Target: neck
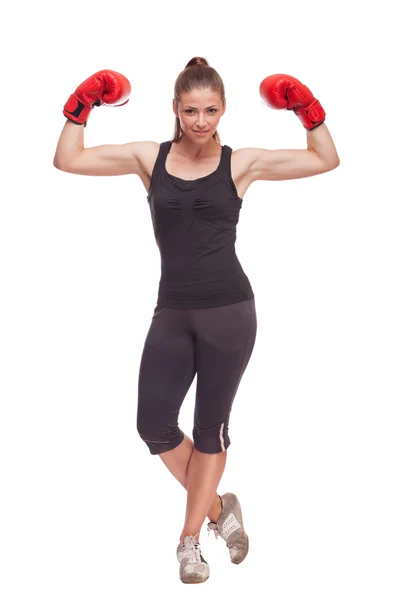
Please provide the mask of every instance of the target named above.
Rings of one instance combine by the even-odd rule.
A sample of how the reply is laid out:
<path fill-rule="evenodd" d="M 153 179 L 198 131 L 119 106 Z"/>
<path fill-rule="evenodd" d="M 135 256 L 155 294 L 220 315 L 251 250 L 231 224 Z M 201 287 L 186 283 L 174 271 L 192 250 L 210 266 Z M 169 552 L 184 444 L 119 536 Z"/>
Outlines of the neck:
<path fill-rule="evenodd" d="M 175 145 L 178 150 L 180 154 L 184 154 L 194 159 L 202 158 L 203 157 L 212 156 L 219 153 L 221 146 L 213 137 L 205 143 L 201 143 L 202 141 L 200 138 L 198 142 L 190 140 L 185 134 L 177 141 L 171 145 Z"/>

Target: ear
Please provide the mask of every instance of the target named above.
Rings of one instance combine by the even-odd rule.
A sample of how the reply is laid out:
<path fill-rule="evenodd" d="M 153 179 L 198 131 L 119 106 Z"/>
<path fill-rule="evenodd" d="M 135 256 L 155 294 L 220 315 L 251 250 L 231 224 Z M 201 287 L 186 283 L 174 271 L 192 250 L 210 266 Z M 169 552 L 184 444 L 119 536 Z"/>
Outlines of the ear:
<path fill-rule="evenodd" d="M 172 103 L 172 105 L 173 111 L 177 119 L 178 117 L 179 119 L 177 112 L 175 104 L 175 100 L 173 98 Z"/>
<path fill-rule="evenodd" d="M 225 113 L 226 109 L 226 98 L 222 105 L 222 114 L 221 116 Z"/>

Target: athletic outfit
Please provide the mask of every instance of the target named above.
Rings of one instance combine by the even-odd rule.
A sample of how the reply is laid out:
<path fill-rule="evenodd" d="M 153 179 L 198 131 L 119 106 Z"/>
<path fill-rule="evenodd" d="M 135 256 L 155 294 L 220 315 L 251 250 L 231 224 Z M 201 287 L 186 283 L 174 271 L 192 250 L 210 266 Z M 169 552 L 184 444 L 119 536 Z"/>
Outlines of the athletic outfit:
<path fill-rule="evenodd" d="M 172 141 L 161 142 L 151 179 L 148 197 L 155 237 L 161 255 L 161 278 L 159 284 L 157 303 L 144 345 L 139 372 L 137 426 L 138 432 L 152 454 L 158 454 L 173 449 L 183 441 L 185 435 L 178 427 L 179 410 L 197 372 L 197 384 L 193 434 L 194 445 L 200 452 L 215 453 L 226 450 L 230 444 L 228 425 L 231 408 L 240 381 L 249 361 L 256 339 L 257 323 L 254 293 L 235 253 L 236 229 L 242 204 L 231 175 L 231 147 L 223 145 L 218 168 L 209 175 L 190 181 L 168 174 L 165 164 Z"/>

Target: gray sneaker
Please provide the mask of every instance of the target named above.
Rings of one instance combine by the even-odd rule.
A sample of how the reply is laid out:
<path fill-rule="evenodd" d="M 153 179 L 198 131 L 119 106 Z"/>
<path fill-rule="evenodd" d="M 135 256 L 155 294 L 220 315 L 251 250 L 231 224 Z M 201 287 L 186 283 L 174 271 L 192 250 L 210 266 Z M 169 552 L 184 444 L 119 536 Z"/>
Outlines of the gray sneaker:
<path fill-rule="evenodd" d="M 224 539 L 229 550 L 231 562 L 235 564 L 239 564 L 244 560 L 248 553 L 249 545 L 249 541 L 248 536 L 244 530 L 242 515 L 240 504 L 236 495 L 232 493 L 226 493 L 220 497 L 222 505 L 222 511 L 217 523 L 209 522 L 207 526 L 208 534 L 213 530 L 216 538 L 221 537 Z"/>
<path fill-rule="evenodd" d="M 195 536 L 185 536 L 182 544 L 179 544 L 177 548 L 177 557 L 180 563 L 180 568 L 179 572 L 181 581 L 184 583 L 200 583 L 206 581 L 209 577 L 209 566 L 202 556 L 199 542 L 195 538 Z"/>

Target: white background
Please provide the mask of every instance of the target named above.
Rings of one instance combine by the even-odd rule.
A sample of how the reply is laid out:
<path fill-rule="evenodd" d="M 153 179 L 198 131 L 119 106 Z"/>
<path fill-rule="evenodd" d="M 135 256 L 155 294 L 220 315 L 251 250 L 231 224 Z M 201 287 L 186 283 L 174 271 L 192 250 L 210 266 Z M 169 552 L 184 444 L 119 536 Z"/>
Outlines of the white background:
<path fill-rule="evenodd" d="M 0 496 L 1 599 L 84 600 L 187 597 L 190 592 L 213 598 L 263 597 L 273 600 L 399 599 L 399 333 L 399 318 L 398 67 L 393 63 L 399 31 L 388 3 L 324 2 L 179 3 L 83 2 L 64 3 L 26 2 L 7 10 L 2 27 L 2 184 L 0 224 L 1 341 Z M 180 583 L 175 552 L 185 515 L 186 493 L 157 456 L 152 456 L 136 431 L 137 379 L 142 350 L 156 302 L 160 265 L 145 190 L 138 176 L 86 177 L 59 172 L 51 163 L 65 119 L 61 110 L 72 91 L 91 74 L 106 67 L 127 75 L 133 88 L 129 103 L 117 109 L 95 108 L 85 129 L 85 146 L 146 140 L 161 142 L 172 138 L 174 119 L 171 105 L 175 78 L 193 56 L 204 56 L 221 75 L 226 87 L 227 110 L 218 127 L 222 143 L 233 147 L 306 148 L 306 131 L 292 112 L 271 110 L 262 104 L 257 90 L 261 81 L 272 73 L 289 73 L 308 86 L 326 111 L 326 123 L 342 160 L 339 168 L 324 175 L 298 180 L 254 183 L 245 194 L 237 232 L 236 253 L 255 291 L 258 325 L 256 346 L 236 396 L 230 419 L 231 447 L 218 493 L 233 492 L 239 496 L 250 541 L 250 554 L 240 566 L 232 565 L 224 541 L 207 535 L 205 521 L 199 541 L 212 573 L 205 585 L 188 589 Z M 181 409 L 180 427 L 191 437 L 196 379 Z"/>

